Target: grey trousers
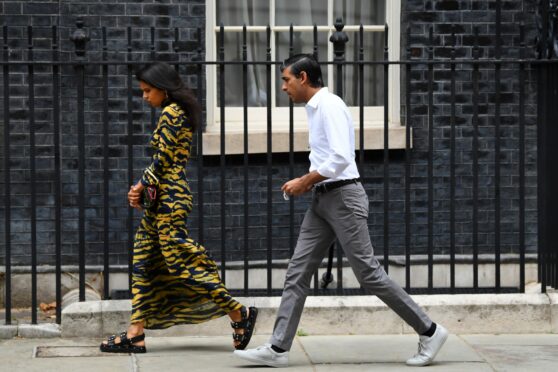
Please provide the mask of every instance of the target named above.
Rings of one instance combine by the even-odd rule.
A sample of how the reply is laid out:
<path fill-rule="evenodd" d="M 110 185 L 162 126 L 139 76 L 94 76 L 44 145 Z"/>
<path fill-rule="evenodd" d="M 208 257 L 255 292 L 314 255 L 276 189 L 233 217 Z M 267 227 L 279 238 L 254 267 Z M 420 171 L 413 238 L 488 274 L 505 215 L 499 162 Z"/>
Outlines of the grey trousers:
<path fill-rule="evenodd" d="M 426 332 L 432 326 L 432 321 L 400 286 L 389 278 L 382 267 L 374 256 L 367 223 L 368 213 L 368 198 L 363 186 L 359 183 L 346 185 L 323 194 L 313 193 L 312 203 L 306 214 L 302 223 L 296 247 L 288 266 L 283 293 L 270 343 L 285 350 L 290 350 L 301 316 L 313 274 L 325 256 L 329 247 L 337 237 L 350 265 L 362 287 L 369 293 L 377 296 L 393 310 L 419 334 Z"/>

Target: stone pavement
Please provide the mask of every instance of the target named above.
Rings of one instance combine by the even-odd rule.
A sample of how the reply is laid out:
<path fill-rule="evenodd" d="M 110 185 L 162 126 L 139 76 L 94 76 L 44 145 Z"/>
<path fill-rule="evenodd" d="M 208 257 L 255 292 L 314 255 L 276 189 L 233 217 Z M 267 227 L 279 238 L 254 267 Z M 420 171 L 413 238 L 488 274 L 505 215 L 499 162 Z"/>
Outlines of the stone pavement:
<path fill-rule="evenodd" d="M 97 372 L 130 371 L 134 372 L 211 371 L 252 371 L 259 368 L 233 356 L 230 337 L 222 336 L 182 336 L 178 337 L 147 337 L 148 354 L 126 355 L 103 354 L 98 351 L 99 339 L 85 338 L 66 338 L 32 339 L 17 338 L 0 340 L 0 371 L 86 371 Z M 410 371 L 414 367 L 407 367 L 403 362 L 416 351 L 417 336 L 413 335 L 344 335 L 323 336 L 297 336 L 291 352 L 289 371 Z M 432 366 L 425 368 L 440 371 L 554 371 L 558 369 L 558 334 L 486 335 L 462 335 L 451 335 Z M 254 347 L 266 342 L 269 336 L 257 334 L 249 346 Z"/>

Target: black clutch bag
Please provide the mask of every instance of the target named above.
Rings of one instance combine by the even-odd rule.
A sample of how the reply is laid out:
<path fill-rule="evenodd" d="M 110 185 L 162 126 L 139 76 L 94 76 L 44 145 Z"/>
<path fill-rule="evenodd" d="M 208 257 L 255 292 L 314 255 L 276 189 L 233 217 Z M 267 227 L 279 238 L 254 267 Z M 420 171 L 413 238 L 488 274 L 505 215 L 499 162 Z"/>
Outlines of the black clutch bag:
<path fill-rule="evenodd" d="M 145 187 L 144 188 L 142 192 L 141 207 L 144 209 L 153 209 L 156 207 L 157 201 L 157 187 L 154 185 L 149 185 Z"/>
<path fill-rule="evenodd" d="M 157 204 L 157 184 L 151 184 L 145 187 L 144 187 L 142 191 L 141 202 L 140 204 L 143 209 L 155 209 Z M 146 172 L 150 177 L 150 179 L 155 179 L 158 184 L 158 179 L 152 171 L 148 168 Z"/>

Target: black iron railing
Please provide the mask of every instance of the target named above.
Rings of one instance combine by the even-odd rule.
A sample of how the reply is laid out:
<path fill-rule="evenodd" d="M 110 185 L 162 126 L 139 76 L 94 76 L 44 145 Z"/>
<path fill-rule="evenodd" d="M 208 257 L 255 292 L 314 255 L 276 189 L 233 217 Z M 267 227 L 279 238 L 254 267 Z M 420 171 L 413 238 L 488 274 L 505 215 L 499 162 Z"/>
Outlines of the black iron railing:
<path fill-rule="evenodd" d="M 340 19 L 331 40 L 334 44 L 335 60 L 320 62 L 336 66 L 336 94 L 343 96 L 343 71 L 346 66 L 356 66 L 358 71 L 359 115 L 355 126 L 360 128 L 356 158 L 365 182 L 372 166 L 380 167 L 384 182 L 380 185 L 383 213 L 381 256 L 385 270 L 404 265 L 404 286 L 410 293 L 467 293 L 524 291 L 526 282 L 526 254 L 537 252 L 536 247 L 528 251 L 526 239 L 526 199 L 536 197 L 526 187 L 526 149 L 527 106 L 532 103 L 525 90 L 536 84 L 538 91 L 536 120 L 538 131 L 538 265 L 542 288 L 557 285 L 556 233 L 552 229 L 558 198 L 551 192 L 558 184 L 551 160 L 558 136 L 551 124 L 558 117 L 557 70 L 556 51 L 538 59 L 526 58 L 528 48 L 521 25 L 517 58 L 501 58 L 500 25 L 497 15 L 494 57 L 481 59 L 476 26 L 471 58 L 456 58 L 456 35 L 450 35 L 450 58 L 435 58 L 433 35 L 431 28 L 425 58 L 414 57 L 409 29 L 405 59 L 389 62 L 386 25 L 383 60 L 364 60 L 363 27 L 357 34 L 358 60 L 348 61 L 345 55 L 346 36 Z M 61 304 L 61 271 L 63 235 L 77 234 L 76 264 L 79 268 L 80 301 L 85 299 L 88 219 L 87 183 L 86 110 L 89 104 L 87 78 L 91 68 L 100 69 L 101 161 L 97 170 L 102 179 L 102 201 L 98 204 L 102 219 L 103 297 L 109 299 L 111 292 L 111 234 L 115 221 L 111 215 L 111 178 L 114 174 L 110 161 L 125 161 L 125 182 L 131 185 L 138 170 L 135 164 L 135 144 L 146 146 L 137 140 L 138 124 L 134 119 L 134 69 L 147 61 L 134 58 L 131 28 L 127 28 L 127 48 L 124 59 L 109 57 L 106 29 L 102 29 L 100 58 L 88 58 L 88 35 L 79 20 L 72 38 L 76 56 L 61 58 L 60 45 L 70 41 L 60 40 L 57 27 L 52 28 L 52 58 L 48 61 L 34 59 L 33 29 L 29 27 L 26 60 L 10 60 L 7 25 L 3 27 L 3 195 L 4 239 L 3 246 L 5 323 L 11 324 L 13 240 L 13 200 L 12 175 L 28 171 L 11 163 L 13 143 L 10 75 L 13 71 L 26 66 L 28 100 L 27 115 L 29 127 L 29 208 L 30 253 L 32 322 L 37 323 L 37 266 L 46 262 L 37 262 L 37 185 L 42 182 L 37 177 L 34 68 L 49 69 L 52 95 L 52 142 L 53 176 L 51 188 L 54 259 L 49 264 L 56 266 L 56 303 Z M 273 169 L 277 156 L 272 152 L 273 130 L 273 109 L 268 98 L 266 112 L 266 153 L 261 162 L 264 166 L 265 219 L 257 226 L 265 229 L 265 249 L 254 253 L 249 246 L 251 226 L 250 203 L 250 168 L 247 70 L 250 65 L 266 67 L 267 97 L 271 97 L 273 68 L 281 62 L 272 60 L 270 30 L 268 26 L 265 60 L 248 62 L 246 28 L 242 40 L 242 62 L 227 61 L 223 38 L 225 27 L 220 26 L 217 61 L 204 61 L 201 29 L 197 34 L 198 47 L 192 60 L 174 59 L 177 69 L 187 68 L 196 75 L 198 98 L 203 101 L 204 68 L 215 64 L 219 72 L 220 102 L 225 102 L 225 65 L 242 64 L 243 135 L 242 174 L 241 226 L 235 235 L 244 242 L 237 259 L 243 269 L 242 282 L 234 292 L 245 295 L 278 295 L 282 290 L 273 285 L 273 267 L 277 260 L 291 256 L 296 240 L 296 201 L 292 197 L 288 203 L 288 246 L 283 257 L 275 255 L 273 225 L 275 189 Z M 205 190 L 207 162 L 219 171 L 219 210 L 220 245 L 217 256 L 224 281 L 231 255 L 228 248 L 230 225 L 228 212 L 227 173 L 230 163 L 225 146 L 227 123 L 226 111 L 223 103 L 220 107 L 220 153 L 217 158 L 204 156 L 203 131 L 198 131 L 195 157 L 197 225 L 194 230 L 200 242 L 204 244 L 207 225 Z M 382 66 L 384 101 L 383 148 L 380 152 L 364 150 L 364 68 Z M 388 114 L 389 69 L 400 65 L 404 72 L 405 148 L 398 152 L 390 151 L 390 130 Z M 111 72 L 117 70 L 125 78 L 126 100 L 125 153 L 111 155 L 110 107 L 111 99 Z M 336 288 L 323 288 L 316 272 L 313 294 L 364 294 L 359 288 L 343 287 L 344 261 L 341 247 L 331 248 L 326 265 L 328 273 L 335 270 Z M 64 201 L 61 139 L 68 138 L 77 146 L 77 195 L 70 201 Z M 61 79 L 68 66 L 73 68 L 74 93 L 71 97 L 76 107 L 75 133 L 61 132 Z M 448 173 L 443 175 L 449 182 L 448 207 L 440 218 L 436 198 L 437 152 L 448 153 Z M 435 74 L 447 72 L 449 87 L 443 94 L 449 107 L 448 126 L 435 123 Z M 518 110 L 515 123 L 502 125 L 502 109 L 512 110 L 501 96 L 503 66 L 517 88 L 511 102 Z M 457 112 L 457 69 L 470 73 L 470 113 Z M 502 257 L 503 253 L 516 257 L 519 275 L 516 286 L 502 283 Z M 289 152 L 285 163 L 289 179 L 296 176 L 295 167 L 293 104 L 289 103 Z M 416 210 L 426 222 L 425 248 L 413 252 Z M 262 261 L 266 269 L 265 286 L 258 288 L 248 280 L 254 260 Z M 466 185 L 457 184 L 458 157 L 470 157 L 470 182 Z M 518 218 L 517 231 L 503 231 L 502 200 Z M 427 272 L 427 284 L 423 287 L 413 285 L 413 264 L 423 259 Z M 440 263 L 449 265 L 449 285 L 435 286 L 435 266 Z M 69 233 L 62 226 L 64 209 L 77 209 L 77 227 Z M 481 285 L 479 267 L 488 260 L 494 269 L 493 285 Z M 126 220 L 127 247 L 133 246 L 133 232 L 137 218 L 129 208 Z M 457 264 L 465 264 L 472 273 L 469 286 L 458 285 Z M 503 151 L 512 154 L 515 173 L 505 172 L 506 185 L 502 185 Z M 516 146 L 502 143 L 502 130 L 512 128 L 517 131 Z M 487 104 L 485 82 L 486 70 L 492 71 L 494 89 Z M 155 29 L 151 28 L 150 60 L 157 59 Z M 487 199 L 493 202 L 492 219 L 480 218 L 488 212 L 483 206 Z M 425 183 L 419 182 L 414 167 L 425 165 Z M 422 143 L 412 142 L 413 130 L 423 130 Z M 401 215 L 400 232 L 393 228 L 392 215 Z M 513 197 L 501 192 L 514 178 Z M 514 240 L 513 249 L 503 252 L 503 239 Z M 488 134 L 480 119 L 493 121 L 492 133 Z M 449 244 L 442 249 L 434 240 L 442 234 Z M 175 32 L 174 54 L 180 55 L 178 28 Z M 390 180 L 400 175 L 402 185 L 395 191 Z M 398 234 L 403 236 L 403 251 L 392 242 Z M 448 225 L 446 230 L 435 232 L 436 222 Z M 314 27 L 314 54 L 318 54 L 317 31 Z M 491 157 L 488 161 L 487 138 L 493 142 Z M 457 237 L 463 235 L 469 239 L 458 248 Z M 289 53 L 293 54 L 293 29 L 291 25 Z M 155 126 L 156 112 L 151 110 L 150 129 Z M 424 119 L 424 126 L 413 128 L 414 123 Z M 470 219 L 456 217 L 461 213 L 470 213 Z M 393 202 L 403 202 L 403 208 L 392 207 Z M 132 256 L 128 249 L 128 268 L 130 272 Z M 480 180 L 493 182 L 489 189 Z M 412 101 L 420 93 L 425 100 Z M 446 130 L 441 137 L 434 134 L 441 129 Z M 443 262 L 435 261 L 440 254 L 445 256 Z M 465 211 L 461 199 L 470 203 Z M 540 42 L 549 46 L 546 35 Z M 470 226 L 459 231 L 458 224 Z M 547 18 L 551 9 L 542 9 Z M 494 112 L 488 115 L 487 106 L 491 106 Z M 57 306 L 57 322 L 62 317 Z M 425 161 L 417 164 L 415 155 Z M 536 82 L 531 71 L 537 71 Z"/>
<path fill-rule="evenodd" d="M 542 63 L 537 67 L 538 81 L 538 101 L 537 111 L 538 117 L 537 136 L 538 160 L 537 169 L 540 180 L 538 184 L 538 226 L 539 248 L 539 277 L 543 290 L 546 290 L 546 286 L 556 287 L 558 283 L 558 232 L 554 223 L 557 217 L 558 197 L 554 191 L 558 185 L 558 178 L 554 161 L 557 155 L 558 135 L 556 124 L 558 117 L 558 63 L 558 3 L 554 1 L 541 1 L 538 9 L 537 18 L 538 33 L 537 40 L 537 56 Z"/>

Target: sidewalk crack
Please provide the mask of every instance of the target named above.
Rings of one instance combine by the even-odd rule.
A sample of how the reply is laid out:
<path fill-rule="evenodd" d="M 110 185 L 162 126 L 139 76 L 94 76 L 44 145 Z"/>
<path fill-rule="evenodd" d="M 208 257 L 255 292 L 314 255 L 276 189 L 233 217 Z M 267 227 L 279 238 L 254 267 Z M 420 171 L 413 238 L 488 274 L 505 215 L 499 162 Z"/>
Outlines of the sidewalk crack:
<path fill-rule="evenodd" d="M 130 357 L 130 361 L 131 371 L 134 372 L 139 372 L 140 370 L 138 363 L 138 359 L 134 353 L 131 353 Z"/>
<path fill-rule="evenodd" d="M 301 342 L 300 341 L 298 336 L 296 336 L 295 339 L 297 343 L 298 343 L 307 359 L 309 361 L 311 368 L 312 366 L 312 371 L 317 372 L 316 366 L 313 363 L 308 353 Z"/>

